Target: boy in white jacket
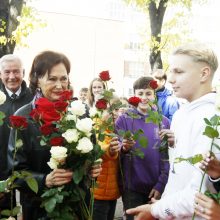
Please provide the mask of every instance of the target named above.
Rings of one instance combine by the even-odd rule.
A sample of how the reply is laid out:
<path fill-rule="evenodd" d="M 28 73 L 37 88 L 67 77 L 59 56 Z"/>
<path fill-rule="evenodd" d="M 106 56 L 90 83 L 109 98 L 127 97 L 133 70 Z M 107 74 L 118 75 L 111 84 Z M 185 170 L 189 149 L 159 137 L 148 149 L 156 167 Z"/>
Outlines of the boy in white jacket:
<path fill-rule="evenodd" d="M 179 157 L 188 158 L 198 154 L 203 154 L 210 150 L 212 140 L 203 134 L 206 126 L 203 118 L 209 118 L 216 114 L 215 107 L 215 100 L 216 94 L 212 92 L 212 82 L 214 74 L 218 67 L 218 61 L 214 52 L 209 48 L 204 45 L 196 44 L 191 44 L 176 49 L 173 53 L 170 60 L 170 69 L 169 80 L 177 97 L 186 99 L 188 103 L 182 106 L 174 115 L 171 125 L 171 129 L 174 133 L 175 139 L 174 149 L 170 149 L 170 167 L 169 178 L 162 198 L 152 204 L 148 204 L 127 210 L 127 214 L 136 215 L 136 220 L 161 219 L 176 219 L 180 220 L 185 219 L 192 219 L 194 211 L 194 197 L 199 188 L 203 174 L 200 168 L 187 162 L 178 163 L 174 165 L 174 160 Z M 214 188 L 205 174 L 202 189 L 202 193 L 207 189 L 214 191 Z M 197 217 L 194 219 L 203 219 Z"/>

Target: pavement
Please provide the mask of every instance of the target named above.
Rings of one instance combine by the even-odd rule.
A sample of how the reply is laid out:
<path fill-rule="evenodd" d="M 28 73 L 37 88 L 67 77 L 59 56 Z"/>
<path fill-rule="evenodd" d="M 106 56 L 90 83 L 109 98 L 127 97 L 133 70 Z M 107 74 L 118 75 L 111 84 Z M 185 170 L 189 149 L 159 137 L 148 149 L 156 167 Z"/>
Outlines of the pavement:
<path fill-rule="evenodd" d="M 116 207 L 114 220 L 123 220 L 123 204 L 121 199 L 120 197 L 117 201 L 117 203 Z"/>

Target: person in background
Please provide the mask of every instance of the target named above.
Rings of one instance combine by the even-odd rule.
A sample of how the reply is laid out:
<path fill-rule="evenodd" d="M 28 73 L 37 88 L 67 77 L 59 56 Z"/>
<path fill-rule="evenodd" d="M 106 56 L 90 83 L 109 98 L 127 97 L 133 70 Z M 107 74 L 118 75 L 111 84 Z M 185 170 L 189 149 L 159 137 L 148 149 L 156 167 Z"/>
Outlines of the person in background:
<path fill-rule="evenodd" d="M 122 103 L 123 107 L 120 107 L 118 111 L 119 116 L 126 112 L 128 110 L 129 106 L 128 99 L 125 97 L 120 97 L 120 102 Z"/>
<path fill-rule="evenodd" d="M 94 78 L 91 82 L 89 87 L 88 98 L 88 104 L 90 108 L 94 107 L 96 101 L 101 98 L 103 90 L 105 89 L 105 86 L 103 82 L 100 78 Z"/>
<path fill-rule="evenodd" d="M 113 220 L 115 212 L 117 200 L 120 196 L 118 181 L 119 165 L 118 157 L 120 148 L 120 144 L 117 136 L 113 137 L 107 135 L 112 132 L 110 130 L 106 130 L 105 133 L 106 135 L 104 141 L 100 142 L 99 143 L 102 149 L 105 153 L 102 157 L 103 161 L 102 162 L 102 170 L 100 174 L 97 179 L 97 186 L 94 191 L 94 211 L 93 220 Z M 120 102 L 120 98 L 115 97 L 110 100 L 110 104 L 115 104 Z M 114 119 L 113 122 L 118 118 L 119 113 L 119 109 L 114 109 L 113 114 Z M 111 115 L 106 114 L 102 120 L 107 121 Z M 103 125 L 101 120 L 100 122 L 96 123 L 95 126 Z"/>
<path fill-rule="evenodd" d="M 80 99 L 83 103 L 87 103 L 88 97 L 88 88 L 84 87 L 80 89 L 79 94 L 79 101 Z"/>
<path fill-rule="evenodd" d="M 7 179 L 7 156 L 8 142 L 10 131 L 9 116 L 14 114 L 15 111 L 32 100 L 33 97 L 23 78 L 24 78 L 24 69 L 23 64 L 21 60 L 18 56 L 12 54 L 8 54 L 3 56 L 0 60 L 0 89 L 6 96 L 6 100 L 0 107 L 0 111 L 4 112 L 5 114 L 4 124 L 0 128 L 0 181 Z M 10 209 L 10 193 L 8 194 L 4 194 L 0 199 L 0 211 L 6 209 Z M 0 216 L 1 218 L 1 213 Z"/>
<path fill-rule="evenodd" d="M 169 163 L 165 158 L 162 153 L 159 152 L 160 141 L 159 132 L 159 126 L 151 122 L 146 123 L 146 119 L 148 118 L 148 110 L 152 108 L 149 103 L 155 99 L 155 90 L 150 86 L 152 81 L 155 80 L 151 77 L 141 77 L 134 82 L 133 87 L 135 96 L 141 99 L 141 100 L 136 109 L 136 107 L 131 108 L 119 117 L 116 122 L 116 130 L 120 135 L 120 130 L 129 131 L 134 135 L 139 129 L 143 129 L 143 136 L 147 138 L 147 146 L 140 149 L 140 146 L 139 140 L 134 141 L 133 138 L 121 137 L 122 144 L 121 151 L 121 159 L 122 179 L 121 181 L 122 199 L 125 210 L 150 202 L 151 198 L 159 199 L 164 189 L 168 179 Z M 163 115 L 162 126 L 165 129 L 169 129 L 169 120 Z M 134 153 L 136 149 L 139 149 L 143 152 L 143 158 L 136 155 Z M 134 220 L 133 216 L 126 215 L 126 220 Z M 130 115 L 135 115 L 135 117 L 131 117 Z"/>
<path fill-rule="evenodd" d="M 170 58 L 170 69 L 169 80 L 177 97 L 186 99 L 188 103 L 184 104 L 174 115 L 171 125 L 171 129 L 174 133 L 175 140 L 174 148 L 169 148 L 170 162 L 170 168 L 168 182 L 161 199 L 151 204 L 147 204 L 128 210 L 127 214 L 136 215 L 136 220 L 160 219 L 166 219 L 191 220 L 194 213 L 194 203 L 195 195 L 199 190 L 202 179 L 204 180 L 201 188 L 204 193 L 207 189 L 213 192 L 215 191 L 206 174 L 203 179 L 203 174 L 196 163 L 195 166 L 187 161 L 177 163 L 180 158 L 188 158 L 193 157 L 198 154 L 204 154 L 209 151 L 213 140 L 202 133 L 205 131 L 206 126 L 204 118 L 210 119 L 217 113 L 215 107 L 216 93 L 212 93 L 212 82 L 215 72 L 218 67 L 218 60 L 216 55 L 212 49 L 203 44 L 196 43 L 181 46 L 174 50 Z M 215 144 L 219 144 L 219 140 L 215 140 Z"/>
<path fill-rule="evenodd" d="M 178 109 L 179 109 L 180 105 L 176 97 L 173 96 L 172 91 L 171 91 L 167 88 L 165 86 L 167 80 L 167 76 L 165 72 L 161 69 L 157 69 L 153 71 L 152 76 L 156 79 L 158 86 L 156 93 L 158 104 L 158 106 L 162 112 L 163 115 L 167 117 L 170 121 L 171 123 L 173 115 Z"/>
<path fill-rule="evenodd" d="M 38 193 L 36 194 L 31 191 L 23 179 L 19 179 L 19 190 L 21 193 L 21 199 L 23 220 L 28 220 L 49 219 L 45 210 L 40 207 L 41 201 L 41 195 L 45 187 L 50 188 L 54 186 L 61 186 L 70 182 L 73 174 L 72 171 L 58 168 L 52 171 L 46 162 L 50 160 L 50 150 L 51 146 L 41 146 L 39 137 L 41 134 L 39 124 L 29 123 L 27 128 L 20 131 L 20 137 L 24 145 L 16 151 L 15 162 L 13 158 L 15 133 L 14 129 L 11 130 L 8 151 L 8 165 L 11 171 L 13 166 L 15 171 L 26 170 L 31 173 L 38 183 Z M 58 101 L 62 92 L 70 88 L 69 76 L 70 70 L 70 63 L 68 58 L 64 54 L 52 51 L 43 51 L 34 58 L 29 76 L 30 84 L 30 88 L 33 94 L 35 95 L 31 103 L 28 104 L 17 110 L 15 115 L 23 116 L 30 120 L 30 113 L 35 107 L 35 101 L 42 97 L 46 98 L 52 102 Z M 91 176 L 94 178 L 98 176 L 101 170 L 101 165 L 96 165 L 91 168 Z"/>
<path fill-rule="evenodd" d="M 215 201 L 209 197 L 201 193 L 197 193 L 195 197 L 195 214 L 208 220 L 219 220 L 220 218 L 220 204 Z M 207 153 L 204 158 L 201 164 L 200 168 L 204 171 L 206 171 L 209 176 L 209 181 L 213 182 L 214 186 L 218 193 L 220 192 L 220 160 L 217 159 L 214 154 L 208 153 Z"/>

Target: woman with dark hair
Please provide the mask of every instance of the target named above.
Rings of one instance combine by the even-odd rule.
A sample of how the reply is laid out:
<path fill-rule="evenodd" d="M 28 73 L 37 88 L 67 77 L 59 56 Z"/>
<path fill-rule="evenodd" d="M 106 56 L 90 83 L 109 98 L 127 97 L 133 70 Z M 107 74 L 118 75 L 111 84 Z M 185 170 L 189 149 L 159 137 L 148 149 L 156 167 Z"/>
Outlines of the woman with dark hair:
<path fill-rule="evenodd" d="M 69 183 L 72 179 L 73 172 L 65 169 L 54 169 L 52 172 L 47 163 L 50 158 L 50 146 L 41 147 L 39 138 L 41 135 L 39 125 L 35 123 L 29 123 L 27 128 L 19 132 L 19 138 L 23 141 L 23 146 L 17 150 L 15 161 L 13 160 L 14 148 L 15 130 L 11 131 L 9 143 L 9 167 L 11 170 L 13 166 L 16 171 L 25 170 L 31 173 L 38 183 L 38 187 L 39 189 L 37 194 L 33 193 L 26 184 L 23 179 L 19 179 L 17 183 L 21 192 L 21 201 L 23 212 L 23 220 L 35 220 L 39 219 L 43 220 L 48 219 L 46 212 L 40 207 L 41 201 L 41 195 L 45 187 L 50 188 L 64 185 Z M 44 51 L 35 57 L 31 69 L 29 76 L 30 84 L 30 88 L 33 94 L 35 94 L 33 101 L 19 109 L 16 113 L 16 115 L 23 116 L 30 120 L 30 113 L 35 107 L 35 101 L 42 97 L 46 98 L 52 102 L 58 101 L 62 92 L 70 88 L 69 76 L 70 70 L 70 63 L 67 57 L 63 54 L 51 51 Z M 99 165 L 92 167 L 91 176 L 96 177 L 100 173 L 101 167 Z"/>
<path fill-rule="evenodd" d="M 100 99 L 101 95 L 105 88 L 105 84 L 103 82 L 100 78 L 94 78 L 91 82 L 89 88 L 88 97 L 88 101 L 89 107 L 93 107 L 95 103 L 96 100 Z"/>

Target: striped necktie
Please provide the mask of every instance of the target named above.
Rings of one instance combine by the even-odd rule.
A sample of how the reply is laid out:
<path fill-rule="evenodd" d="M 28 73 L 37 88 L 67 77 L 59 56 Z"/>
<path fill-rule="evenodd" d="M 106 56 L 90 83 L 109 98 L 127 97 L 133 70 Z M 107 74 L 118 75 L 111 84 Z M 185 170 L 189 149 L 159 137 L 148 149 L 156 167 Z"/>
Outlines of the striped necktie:
<path fill-rule="evenodd" d="M 17 97 L 17 96 L 14 92 L 11 96 L 11 97 L 14 101 Z"/>

